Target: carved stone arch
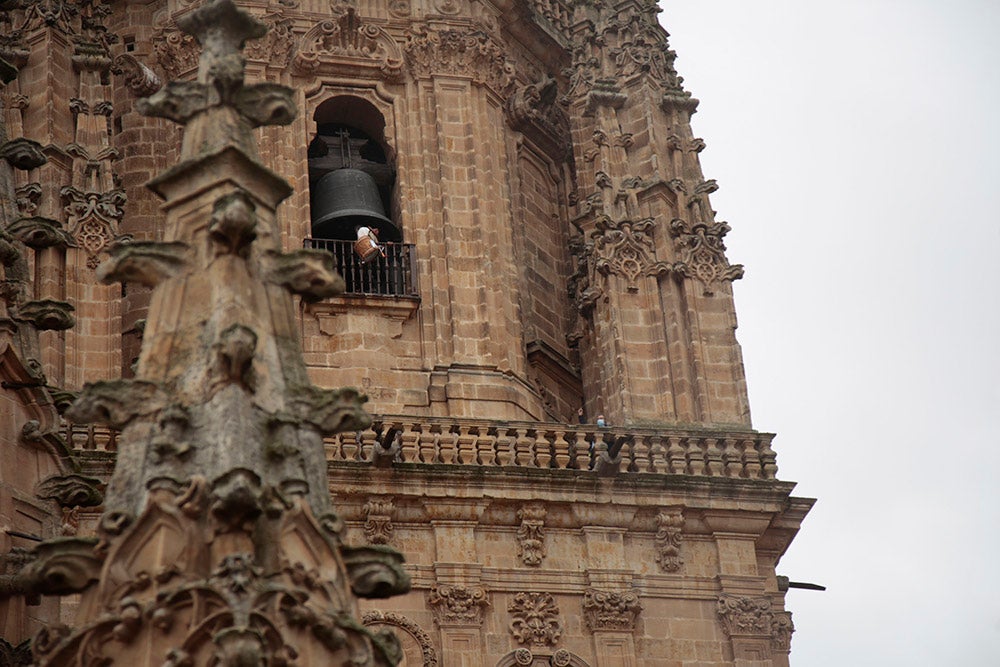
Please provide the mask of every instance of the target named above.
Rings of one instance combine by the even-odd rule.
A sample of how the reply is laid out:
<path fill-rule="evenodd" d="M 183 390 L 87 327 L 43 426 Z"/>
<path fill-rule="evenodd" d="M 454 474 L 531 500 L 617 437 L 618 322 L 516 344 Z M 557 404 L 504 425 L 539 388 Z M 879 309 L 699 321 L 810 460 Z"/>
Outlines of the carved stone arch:
<path fill-rule="evenodd" d="M 320 107 L 332 99 L 340 97 L 350 97 L 357 98 L 372 105 L 385 121 L 382 127 L 382 140 L 389 160 L 395 162 L 397 149 L 396 112 L 395 104 L 396 96 L 388 92 L 382 84 L 370 85 L 359 85 L 355 83 L 330 79 L 318 79 L 315 85 L 304 88 L 305 101 L 304 118 L 315 119 Z"/>
<path fill-rule="evenodd" d="M 496 667 L 590 667 L 589 663 L 566 649 L 559 649 L 554 651 L 548 650 L 543 651 L 536 648 L 536 653 L 528 648 L 519 648 L 504 656 L 497 662 Z"/>
<path fill-rule="evenodd" d="M 439 663 L 436 650 L 429 635 L 414 621 L 400 614 L 375 610 L 364 613 L 362 621 L 365 625 L 374 629 L 383 626 L 389 626 L 403 630 L 397 636 L 401 643 L 403 652 L 403 659 L 396 667 L 437 667 Z"/>

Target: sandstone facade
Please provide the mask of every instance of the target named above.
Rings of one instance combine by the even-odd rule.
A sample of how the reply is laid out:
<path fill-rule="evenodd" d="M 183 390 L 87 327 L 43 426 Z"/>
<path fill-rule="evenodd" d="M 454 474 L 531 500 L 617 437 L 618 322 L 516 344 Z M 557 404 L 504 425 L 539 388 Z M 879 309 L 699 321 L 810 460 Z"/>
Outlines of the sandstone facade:
<path fill-rule="evenodd" d="M 319 387 L 356 386 L 368 395 L 372 427 L 326 439 L 329 489 L 350 543 L 394 546 L 405 555 L 413 586 L 407 595 L 361 604 L 367 626 L 393 629 L 403 642 L 405 665 L 786 665 L 792 626 L 776 567 L 813 501 L 791 496 L 793 483 L 779 481 L 772 438 L 751 425 L 730 283 L 743 272 L 725 256 L 726 223 L 715 220 L 708 197 L 717 187 L 701 173 L 690 118 L 697 105 L 678 76 L 654 5 L 635 0 L 616 3 L 528 0 L 490 2 L 406 1 L 250 0 L 238 3 L 269 27 L 266 36 L 246 44 L 247 81 L 280 83 L 294 89 L 299 115 L 289 124 L 255 129 L 260 161 L 293 188 L 274 213 L 280 250 L 332 247 L 311 233 L 312 197 L 321 171 L 341 131 L 379 179 L 387 215 L 401 232 L 397 258 L 368 269 L 346 294 L 296 301 L 297 334 L 309 377 Z M 105 284 L 101 266 L 117 248 L 171 237 L 162 203 L 180 187 L 155 178 L 183 157 L 180 127 L 137 112 L 137 103 L 171 80 L 192 80 L 198 67 L 199 43 L 177 27 L 200 3 L 186 0 L 49 0 L 0 8 L 0 56 L 13 66 L 2 94 L 4 215 L 3 372 L 0 478 L 0 551 L 31 546 L 12 534 L 94 533 L 100 511 L 71 494 L 40 499 L 38 482 L 52 478 L 109 479 L 116 454 L 117 430 L 71 423 L 61 414 L 66 395 L 90 382 L 134 375 L 150 312 L 150 280 Z M 59 615 L 72 625 L 72 605 L 47 598 L 36 608 L 10 597 L 3 633 L 13 647 Z M 178 216 L 211 209 L 212 197 L 188 173 Z M 148 371 L 158 355 L 144 351 Z M 602 413 L 611 427 L 592 425 Z"/>

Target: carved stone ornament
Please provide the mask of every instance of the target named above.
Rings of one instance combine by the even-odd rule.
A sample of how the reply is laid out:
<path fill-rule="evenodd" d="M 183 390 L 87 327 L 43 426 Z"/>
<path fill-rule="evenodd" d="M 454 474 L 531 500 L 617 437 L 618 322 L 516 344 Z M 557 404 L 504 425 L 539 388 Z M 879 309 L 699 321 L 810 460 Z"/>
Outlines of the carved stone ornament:
<path fill-rule="evenodd" d="M 88 383 L 66 413 L 67 418 L 76 423 L 103 423 L 120 430 L 137 416 L 157 412 L 166 406 L 166 397 L 159 385 L 148 381 L 120 379 Z"/>
<path fill-rule="evenodd" d="M 377 626 L 384 625 L 398 627 L 412 637 L 417 643 L 421 652 L 422 662 L 420 667 L 437 667 L 439 663 L 432 639 L 419 625 L 412 620 L 402 615 L 392 612 L 386 612 L 376 610 L 365 613 L 362 618 L 363 624 L 367 626 Z"/>
<path fill-rule="evenodd" d="M 72 247 L 77 245 L 69 234 L 63 229 L 58 221 L 39 216 L 33 216 L 18 219 L 7 228 L 8 232 L 27 246 L 37 249 L 53 247 L 65 248 Z"/>
<path fill-rule="evenodd" d="M 525 565 L 538 567 L 546 555 L 544 541 L 544 521 L 546 513 L 545 507 L 541 505 L 527 505 L 518 510 L 518 517 L 522 521 L 517 531 L 518 551 L 518 556 Z"/>
<path fill-rule="evenodd" d="M 490 606 L 486 590 L 479 586 L 468 588 L 459 586 L 443 585 L 434 585 L 428 595 L 428 603 L 435 615 L 435 620 L 439 626 L 455 625 L 470 626 L 478 626 L 482 624 L 485 607 Z"/>
<path fill-rule="evenodd" d="M 247 44 L 244 52 L 248 60 L 262 62 L 272 67 L 282 69 L 288 66 L 295 48 L 295 34 L 293 30 L 293 20 L 285 17 L 282 11 L 266 13 L 261 19 L 267 27 L 267 33 L 260 39 Z M 286 2 L 284 6 L 294 6 Z"/>
<path fill-rule="evenodd" d="M 522 644 L 546 646 L 555 646 L 563 631 L 559 616 L 559 610 L 553 596 L 549 593 L 523 592 L 514 595 L 508 603 L 508 611 L 512 618 L 509 628 L 516 641 Z"/>
<path fill-rule="evenodd" d="M 681 260 L 674 265 L 674 271 L 679 275 L 699 280 L 704 287 L 706 295 L 714 293 L 713 286 L 720 281 L 730 281 L 742 278 L 744 270 L 742 265 L 730 265 L 725 255 L 725 246 L 722 239 L 730 229 L 729 225 L 723 222 L 689 224 L 683 219 L 674 219 L 670 225 L 670 232 L 674 239 Z"/>
<path fill-rule="evenodd" d="M 293 60 L 294 71 L 299 74 L 339 73 L 354 76 L 367 76 L 366 70 L 377 70 L 383 77 L 394 80 L 398 79 L 403 70 L 403 54 L 398 44 L 383 28 L 360 18 L 352 6 L 344 6 L 341 16 L 318 23 L 302 37 Z"/>
<path fill-rule="evenodd" d="M 20 137 L 9 141 L 0 146 L 0 158 L 4 159 L 14 168 L 26 171 L 39 167 L 46 163 L 48 159 L 45 155 L 41 146 L 38 142 Z"/>
<path fill-rule="evenodd" d="M 771 609 L 771 600 L 767 597 L 754 597 L 723 594 L 717 600 L 717 614 L 728 637 L 741 636 L 771 636 L 774 615 Z"/>
<path fill-rule="evenodd" d="M 488 87 L 500 95 L 505 95 L 514 82 L 514 65 L 507 59 L 506 49 L 486 32 L 472 26 L 464 27 L 434 27 L 427 25 L 417 25 L 408 33 L 405 45 L 406 60 L 416 78 L 428 78 L 435 75 L 453 76 L 471 79 L 474 83 Z"/>
<path fill-rule="evenodd" d="M 76 244 L 86 251 L 88 258 L 87 263 L 90 268 L 97 268 L 99 254 L 109 247 L 118 234 L 118 225 L 124 213 L 123 207 L 127 200 L 124 190 L 116 189 L 106 193 L 94 192 L 84 192 L 72 186 L 65 186 L 59 192 L 65 204 L 64 210 L 69 218 L 73 236 L 76 240 Z"/>
<path fill-rule="evenodd" d="M 652 260 L 653 244 L 650 233 L 655 224 L 654 218 L 615 221 L 607 216 L 599 216 L 596 225 L 596 230 L 593 234 L 594 267 L 597 272 L 603 275 L 615 274 L 624 277 L 628 291 L 638 291 L 638 278 L 645 276 L 656 275 L 669 272 L 671 268 L 667 262 L 657 262 Z"/>
<path fill-rule="evenodd" d="M 775 612 L 772 622 L 772 632 L 771 647 L 775 652 L 788 653 L 790 650 L 791 637 L 795 630 L 792 620 L 792 613 L 787 612 Z"/>
<path fill-rule="evenodd" d="M 69 474 L 48 477 L 37 484 L 35 492 L 38 498 L 55 500 L 60 506 L 70 508 L 99 506 L 103 501 L 103 497 L 97 487 L 101 484 L 101 480 L 76 474 Z"/>
<path fill-rule="evenodd" d="M 95 660 L 107 659 L 111 650 L 122 661 L 121 646 L 145 646 L 139 636 L 154 637 L 157 647 L 169 647 L 166 664 L 261 664 L 290 665 L 298 653 L 291 647 L 314 642 L 334 653 L 348 646 L 357 664 L 390 665 L 398 661 L 398 643 L 390 631 L 371 632 L 350 619 L 324 610 L 338 603 L 320 555 L 332 547 L 322 528 L 300 501 L 282 502 L 275 536 L 291 530 L 306 549 L 288 551 L 275 541 L 273 557 L 282 564 L 276 574 L 265 578 L 265 570 L 251 552 L 234 552 L 215 560 L 211 556 L 211 545 L 194 538 L 200 523 L 234 528 L 265 514 L 274 497 L 265 489 L 244 484 L 216 485 L 212 492 L 203 481 L 196 480 L 176 497 L 171 493 L 155 493 L 145 512 L 112 541 L 101 561 L 117 563 L 121 579 L 97 583 L 97 594 L 107 604 L 101 622 L 89 624 L 73 634 L 35 643 L 35 658 L 42 664 L 66 664 L 82 651 Z M 57 574 L 65 574 L 63 588 L 78 590 L 94 583 L 93 569 L 83 561 L 75 570 L 65 554 L 54 560 L 44 553 L 29 568 L 52 583 Z M 147 570 L 127 556 L 137 540 L 164 552 Z"/>
<path fill-rule="evenodd" d="M 50 330 L 59 331 L 72 328 L 75 324 L 75 319 L 72 314 L 75 309 L 69 303 L 52 300 L 45 299 L 25 302 L 18 305 L 14 320 L 29 322 L 39 330 Z"/>
<path fill-rule="evenodd" d="M 302 249 L 289 253 L 273 254 L 268 257 L 270 268 L 268 275 L 268 280 L 298 294 L 307 302 L 315 302 L 343 292 L 345 288 L 344 279 L 336 272 L 332 254 L 324 250 L 310 249 Z"/>
<path fill-rule="evenodd" d="M 163 86 L 162 82 L 155 72 L 140 61 L 130 53 L 123 53 L 114 59 L 111 70 L 114 74 L 122 76 L 125 84 L 132 94 L 138 97 L 146 97 L 158 91 Z"/>
<path fill-rule="evenodd" d="M 365 537 L 370 544 L 386 544 L 391 541 L 394 528 L 392 522 L 392 517 L 394 506 L 391 498 L 371 498 L 365 504 L 362 510 L 365 516 L 364 531 Z"/>
<path fill-rule="evenodd" d="M 18 214 L 23 217 L 29 217 L 35 214 L 38 208 L 42 193 L 42 189 L 40 183 L 36 182 L 30 182 L 15 189 L 15 196 Z"/>
<path fill-rule="evenodd" d="M 655 537 L 656 553 L 656 561 L 665 572 L 675 573 L 681 569 L 684 561 L 680 554 L 684 521 L 683 515 L 680 509 L 658 513 L 657 519 L 657 532 Z"/>
<path fill-rule="evenodd" d="M 595 589 L 589 589 L 584 593 L 583 604 L 584 617 L 588 627 L 591 631 L 604 630 L 611 630 L 630 631 L 634 629 L 636 619 L 642 608 L 637 594 L 632 591 L 603 591 Z"/>
<path fill-rule="evenodd" d="M 174 27 L 160 29 L 154 33 L 152 41 L 156 63 L 163 71 L 168 79 L 174 79 L 197 68 L 200 50 L 197 42 L 192 35 L 181 32 Z"/>
<path fill-rule="evenodd" d="M 554 78 L 549 77 L 535 84 L 528 84 L 515 88 L 505 103 L 505 107 L 509 124 L 514 129 L 528 135 L 548 153 L 557 160 L 565 159 L 572 149 L 571 144 L 569 120 L 565 111 L 557 102 L 558 85 Z"/>
<path fill-rule="evenodd" d="M 109 249 L 110 258 L 97 267 L 97 279 L 106 284 L 115 282 L 136 283 L 150 287 L 154 287 L 160 283 L 179 274 L 186 267 L 188 248 L 186 244 L 178 242 L 167 243 L 159 242 L 131 242 L 112 245 Z"/>

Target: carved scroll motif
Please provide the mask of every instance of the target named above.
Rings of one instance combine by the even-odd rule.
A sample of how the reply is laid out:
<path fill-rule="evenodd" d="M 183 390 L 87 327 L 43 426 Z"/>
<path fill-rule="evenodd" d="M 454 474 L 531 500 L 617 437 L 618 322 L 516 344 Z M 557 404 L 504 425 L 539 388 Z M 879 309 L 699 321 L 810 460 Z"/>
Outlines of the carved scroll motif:
<path fill-rule="evenodd" d="M 662 512 L 657 516 L 658 529 L 655 537 L 656 549 L 656 560 L 664 571 L 673 573 L 679 571 L 683 564 L 683 559 L 680 554 L 682 539 L 682 533 L 684 519 L 680 509 Z"/>
<path fill-rule="evenodd" d="M 542 505 L 527 505 L 518 510 L 518 516 L 522 521 L 517 531 L 518 549 L 518 554 L 524 564 L 530 566 L 539 566 L 546 555 L 544 543 L 544 519 L 547 511 Z"/>
<path fill-rule="evenodd" d="M 392 522 L 392 514 L 395 507 L 391 498 L 371 498 L 365 504 L 362 510 L 365 516 L 364 534 L 370 544 L 387 544 L 391 541 L 394 529 Z"/>

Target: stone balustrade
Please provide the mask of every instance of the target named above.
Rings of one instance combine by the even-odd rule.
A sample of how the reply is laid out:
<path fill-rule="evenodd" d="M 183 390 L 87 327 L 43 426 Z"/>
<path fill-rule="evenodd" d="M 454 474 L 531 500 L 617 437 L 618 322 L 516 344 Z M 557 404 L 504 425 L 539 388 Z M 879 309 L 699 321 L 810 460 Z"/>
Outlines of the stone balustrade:
<path fill-rule="evenodd" d="M 326 439 L 327 458 L 331 461 L 372 463 L 378 465 L 397 463 L 588 470 L 601 474 L 634 473 L 671 474 L 748 479 L 776 479 L 776 454 L 771 447 L 773 434 L 747 431 L 683 428 L 644 429 L 636 428 L 600 428 L 590 424 L 571 425 L 550 423 L 482 422 L 473 420 L 382 416 L 375 418 L 371 428 L 359 432 L 343 433 Z M 117 432 L 106 427 L 66 423 L 62 433 L 68 445 L 76 451 L 115 451 Z"/>

